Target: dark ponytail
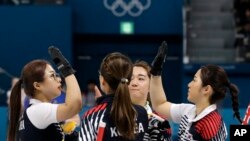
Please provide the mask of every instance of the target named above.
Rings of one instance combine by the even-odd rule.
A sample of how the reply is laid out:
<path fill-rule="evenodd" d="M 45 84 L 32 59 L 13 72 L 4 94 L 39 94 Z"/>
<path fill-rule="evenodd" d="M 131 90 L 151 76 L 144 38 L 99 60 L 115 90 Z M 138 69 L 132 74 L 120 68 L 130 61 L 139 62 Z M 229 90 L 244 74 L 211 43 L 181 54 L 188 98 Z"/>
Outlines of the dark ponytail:
<path fill-rule="evenodd" d="M 18 130 L 19 123 L 19 119 L 22 114 L 23 110 L 21 100 L 21 90 L 23 85 L 24 90 L 26 95 L 32 98 L 33 97 L 35 93 L 35 89 L 33 85 L 34 82 L 42 82 L 44 79 L 44 74 L 46 67 L 49 63 L 47 61 L 43 60 L 33 60 L 25 65 L 22 71 L 21 75 L 21 79 L 16 83 L 11 92 L 10 99 L 10 112 L 9 117 L 8 135 L 7 140 L 10 141 L 15 141 L 16 139 L 16 134 Z"/>
<path fill-rule="evenodd" d="M 136 111 L 133 106 L 131 100 L 128 86 L 130 82 L 132 74 L 133 66 L 132 61 L 126 56 L 120 53 L 116 52 L 108 55 L 104 58 L 102 64 L 101 62 L 100 72 L 103 77 L 110 87 L 114 93 L 114 98 L 111 109 L 110 115 L 118 131 L 124 139 L 129 140 L 134 140 L 135 138 L 136 119 L 137 115 Z"/>
<path fill-rule="evenodd" d="M 19 124 L 18 124 L 21 112 L 21 106 L 22 108 L 21 99 L 21 90 L 22 80 L 20 79 L 15 85 L 11 91 L 9 109 L 10 107 L 9 122 L 8 137 L 8 141 L 15 141 L 16 134 L 17 130 Z"/>
<path fill-rule="evenodd" d="M 229 86 L 230 95 L 231 93 L 232 106 L 234 113 L 234 117 L 236 117 L 241 124 L 242 122 L 242 120 L 240 116 L 239 109 L 238 95 L 239 91 L 236 85 L 231 83 L 229 83 L 228 88 Z"/>
<path fill-rule="evenodd" d="M 210 65 L 202 66 L 201 69 L 201 77 L 203 86 L 209 85 L 211 86 L 213 90 L 213 94 L 211 96 L 209 100 L 210 104 L 212 104 L 216 103 L 221 100 L 224 99 L 227 93 L 227 89 L 229 89 L 230 95 L 231 93 L 232 106 L 234 113 L 234 117 L 236 117 L 241 124 L 242 122 L 242 121 L 240 117 L 239 109 L 239 105 L 238 98 L 239 91 L 236 85 L 230 82 L 226 73 L 224 69 L 223 68 L 216 65 L 214 65 L 208 64 Z"/>
<path fill-rule="evenodd" d="M 132 106 L 131 97 L 130 99 L 128 85 L 129 84 L 120 82 L 115 92 L 115 94 L 111 110 L 111 116 L 119 132 L 130 140 L 135 139 L 135 132 L 134 134 L 135 126 L 136 112 Z"/>

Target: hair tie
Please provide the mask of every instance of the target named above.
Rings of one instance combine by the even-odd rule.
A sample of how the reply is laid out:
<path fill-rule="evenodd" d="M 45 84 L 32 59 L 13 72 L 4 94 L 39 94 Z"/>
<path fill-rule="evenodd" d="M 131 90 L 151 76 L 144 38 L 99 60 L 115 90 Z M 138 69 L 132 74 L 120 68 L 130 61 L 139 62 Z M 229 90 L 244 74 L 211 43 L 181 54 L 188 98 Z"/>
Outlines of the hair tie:
<path fill-rule="evenodd" d="M 128 79 L 126 78 L 121 78 L 121 82 L 124 83 L 128 83 Z"/>

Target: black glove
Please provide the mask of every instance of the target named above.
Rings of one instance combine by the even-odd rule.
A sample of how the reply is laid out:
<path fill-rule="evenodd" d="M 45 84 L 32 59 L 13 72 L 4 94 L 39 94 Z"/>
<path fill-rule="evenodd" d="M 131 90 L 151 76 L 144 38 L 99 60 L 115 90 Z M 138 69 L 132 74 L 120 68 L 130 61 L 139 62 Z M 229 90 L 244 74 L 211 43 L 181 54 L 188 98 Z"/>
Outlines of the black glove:
<path fill-rule="evenodd" d="M 163 41 L 161 45 L 158 50 L 158 52 L 156 56 L 151 64 L 152 67 L 150 72 L 151 72 L 152 75 L 157 76 L 161 75 L 162 70 L 163 66 L 163 64 L 165 61 L 165 59 L 167 55 L 167 45 L 166 41 Z"/>
<path fill-rule="evenodd" d="M 67 77 L 67 76 L 75 73 L 75 71 L 72 67 L 68 61 L 62 54 L 58 48 L 53 46 L 50 46 L 48 49 L 48 51 L 51 57 L 53 62 L 54 62 L 61 74 L 64 78 Z"/>

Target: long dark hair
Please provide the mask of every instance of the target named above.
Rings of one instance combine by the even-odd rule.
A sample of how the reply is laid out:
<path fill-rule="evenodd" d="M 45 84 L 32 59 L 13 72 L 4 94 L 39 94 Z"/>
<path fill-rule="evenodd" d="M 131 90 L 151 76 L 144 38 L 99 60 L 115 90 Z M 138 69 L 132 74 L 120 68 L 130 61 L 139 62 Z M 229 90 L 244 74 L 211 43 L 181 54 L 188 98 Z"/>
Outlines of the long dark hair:
<path fill-rule="evenodd" d="M 210 65 L 202 66 L 201 69 L 201 78 L 203 85 L 203 86 L 210 85 L 213 89 L 213 93 L 210 98 L 209 100 L 210 104 L 212 104 L 216 103 L 221 100 L 225 98 L 228 89 L 231 95 L 232 105 L 234 113 L 234 115 L 238 120 L 241 124 L 242 122 L 242 121 L 240 117 L 239 109 L 239 105 L 238 98 L 239 91 L 236 85 L 230 82 L 228 77 L 224 69 L 223 68 L 216 65 L 208 64 Z"/>
<path fill-rule="evenodd" d="M 126 139 L 130 140 L 135 139 L 135 132 L 136 125 L 135 121 L 137 116 L 137 114 L 134 108 L 133 107 L 130 97 L 128 85 L 129 85 L 131 79 L 133 67 L 133 65 L 130 59 L 126 56 L 118 52 L 114 52 L 107 55 L 103 60 L 100 67 L 100 72 L 104 79 L 109 85 L 114 92 L 114 99 L 112 105 L 110 114 L 112 119 L 120 134 Z"/>
<path fill-rule="evenodd" d="M 48 63 L 47 61 L 43 60 L 34 60 L 25 65 L 22 71 L 21 76 L 18 82 L 16 83 L 11 92 L 10 99 L 10 114 L 8 132 L 8 141 L 15 141 L 17 129 L 18 129 L 18 125 L 19 119 L 22 113 L 21 112 L 21 88 L 23 87 L 25 92 L 27 96 L 32 97 L 34 96 L 34 92 L 35 90 L 33 86 L 33 83 L 36 82 L 42 82 L 44 79 L 45 70 Z"/>

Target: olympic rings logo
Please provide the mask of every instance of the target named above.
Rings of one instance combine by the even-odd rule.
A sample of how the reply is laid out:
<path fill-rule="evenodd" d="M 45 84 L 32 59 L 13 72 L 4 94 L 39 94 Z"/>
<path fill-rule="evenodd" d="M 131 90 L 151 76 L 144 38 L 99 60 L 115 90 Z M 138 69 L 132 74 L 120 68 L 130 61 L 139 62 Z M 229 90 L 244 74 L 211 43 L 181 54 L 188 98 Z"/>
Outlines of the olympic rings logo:
<path fill-rule="evenodd" d="M 143 11 L 149 8 L 151 4 L 151 0 L 141 0 L 146 2 L 142 2 L 139 0 L 126 0 L 130 2 L 124 2 L 124 0 L 104 0 L 103 2 L 105 7 L 109 10 L 111 10 L 114 15 L 118 17 L 121 17 L 125 15 L 125 14 L 129 14 L 131 16 L 136 17 L 141 15 Z"/>

